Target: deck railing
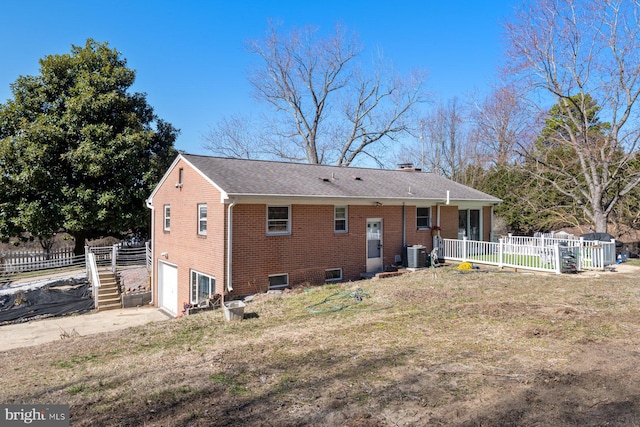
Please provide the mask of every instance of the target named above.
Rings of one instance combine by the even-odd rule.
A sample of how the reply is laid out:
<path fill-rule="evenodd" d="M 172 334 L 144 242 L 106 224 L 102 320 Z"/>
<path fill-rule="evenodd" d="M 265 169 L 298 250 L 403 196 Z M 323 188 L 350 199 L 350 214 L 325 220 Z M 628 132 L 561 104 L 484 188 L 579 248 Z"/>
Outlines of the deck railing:
<path fill-rule="evenodd" d="M 142 246 L 127 246 L 117 245 L 102 247 L 86 247 L 86 251 L 95 254 L 96 263 L 98 267 L 106 267 L 115 272 L 117 267 L 142 266 L 148 265 L 150 246 L 146 244 Z"/>
<path fill-rule="evenodd" d="M 440 248 L 440 256 L 445 259 L 464 262 L 466 261 L 475 263 L 533 270 L 561 274 L 569 264 L 574 265 L 576 270 L 601 269 L 616 262 L 615 249 L 615 239 L 610 242 L 590 241 L 582 239 L 561 239 L 545 237 L 536 237 L 511 236 L 501 239 L 497 242 L 487 242 L 464 239 L 442 239 L 442 248 Z"/>

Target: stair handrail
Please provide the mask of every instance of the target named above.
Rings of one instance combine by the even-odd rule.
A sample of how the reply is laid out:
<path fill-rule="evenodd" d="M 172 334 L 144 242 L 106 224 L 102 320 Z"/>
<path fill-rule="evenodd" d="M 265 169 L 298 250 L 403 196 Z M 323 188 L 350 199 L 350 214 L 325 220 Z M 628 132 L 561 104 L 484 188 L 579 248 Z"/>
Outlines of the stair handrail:
<path fill-rule="evenodd" d="M 87 266 L 89 270 L 89 277 L 92 283 L 93 289 L 94 300 L 94 304 L 97 309 L 98 306 L 98 290 L 100 287 L 100 279 L 98 273 L 97 264 L 95 259 L 95 255 L 92 251 L 88 251 L 87 256 Z"/>

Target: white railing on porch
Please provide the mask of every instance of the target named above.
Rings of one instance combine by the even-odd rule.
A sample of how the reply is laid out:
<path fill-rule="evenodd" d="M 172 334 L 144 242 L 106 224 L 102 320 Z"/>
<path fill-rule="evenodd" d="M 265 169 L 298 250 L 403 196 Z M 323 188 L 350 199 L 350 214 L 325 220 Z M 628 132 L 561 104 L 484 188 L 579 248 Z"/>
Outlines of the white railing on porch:
<path fill-rule="evenodd" d="M 588 241 L 581 239 L 560 239 L 545 237 L 532 237 L 510 236 L 502 239 L 497 242 L 487 242 L 463 239 L 442 239 L 442 246 L 440 252 L 440 257 L 448 260 L 492 265 L 533 270 L 560 274 L 566 265 L 566 257 L 571 257 L 577 270 L 594 269 L 602 269 L 616 262 L 615 249 L 615 239 L 610 242 Z"/>

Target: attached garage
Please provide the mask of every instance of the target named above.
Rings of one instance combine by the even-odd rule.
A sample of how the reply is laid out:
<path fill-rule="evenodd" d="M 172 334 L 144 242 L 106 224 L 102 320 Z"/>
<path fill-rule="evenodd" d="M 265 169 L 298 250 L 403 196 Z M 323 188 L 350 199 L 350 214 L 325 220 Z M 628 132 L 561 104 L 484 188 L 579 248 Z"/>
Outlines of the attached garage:
<path fill-rule="evenodd" d="M 177 266 L 169 264 L 164 262 L 158 261 L 158 303 L 159 307 L 164 309 L 174 315 L 178 315 L 178 271 Z"/>

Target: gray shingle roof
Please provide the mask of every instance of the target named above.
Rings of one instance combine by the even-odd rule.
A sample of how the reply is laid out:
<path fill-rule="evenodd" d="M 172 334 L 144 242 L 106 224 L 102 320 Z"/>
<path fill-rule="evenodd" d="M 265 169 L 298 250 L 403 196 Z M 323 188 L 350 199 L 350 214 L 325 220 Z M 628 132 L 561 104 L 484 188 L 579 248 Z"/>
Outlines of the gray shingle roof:
<path fill-rule="evenodd" d="M 485 203 L 498 203 L 499 199 L 432 173 L 401 170 L 391 170 L 304 164 L 254 160 L 234 159 L 197 155 L 184 154 L 181 156 L 230 196 L 255 195 L 272 196 L 382 199 L 431 200 L 445 200 L 448 189 L 450 199 L 460 201 L 475 201 Z"/>

